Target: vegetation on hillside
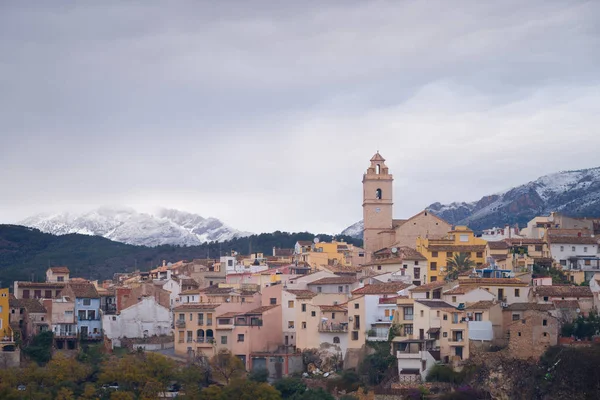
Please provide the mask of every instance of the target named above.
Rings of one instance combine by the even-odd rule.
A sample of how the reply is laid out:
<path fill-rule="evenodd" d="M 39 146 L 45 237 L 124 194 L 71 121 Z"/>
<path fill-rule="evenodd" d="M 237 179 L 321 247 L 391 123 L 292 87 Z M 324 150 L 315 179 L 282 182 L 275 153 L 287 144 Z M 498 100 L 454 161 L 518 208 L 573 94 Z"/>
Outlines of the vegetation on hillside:
<path fill-rule="evenodd" d="M 322 240 L 328 241 L 332 239 L 331 235 L 316 235 L 306 232 L 294 233 L 282 232 L 264 233 L 220 243 L 214 242 L 204 244 L 200 246 L 185 247 L 168 245 L 153 247 L 135 246 L 111 241 L 102 237 L 74 234 L 59 236 L 44 233 L 35 229 L 13 225 L 0 225 L 0 270 L 2 275 L 0 285 L 5 287 L 15 280 L 42 280 L 45 276 L 45 270 L 50 266 L 65 265 L 69 267 L 73 275 L 90 279 L 111 279 L 116 272 L 130 272 L 137 268 L 141 270 L 148 270 L 161 264 L 163 259 L 172 262 L 204 258 L 214 258 L 235 251 L 243 254 L 252 251 L 271 255 L 273 247 L 282 248 L 292 248 L 298 240 L 312 240 L 317 236 Z M 361 245 L 361 241 L 345 236 L 335 236 L 339 240 L 344 240 L 351 244 Z"/>

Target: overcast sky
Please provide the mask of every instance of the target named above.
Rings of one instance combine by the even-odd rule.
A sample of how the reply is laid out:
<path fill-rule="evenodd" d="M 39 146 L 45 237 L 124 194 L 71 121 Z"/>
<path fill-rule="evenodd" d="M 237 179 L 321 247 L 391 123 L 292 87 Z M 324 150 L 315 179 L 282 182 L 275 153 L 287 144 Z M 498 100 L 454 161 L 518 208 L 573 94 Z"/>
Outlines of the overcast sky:
<path fill-rule="evenodd" d="M 559 170 L 600 166 L 600 1 L 324 1 L 62 1 L 0 2 L 0 222 L 13 222 L 38 212 L 79 211 L 102 205 L 125 205 L 145 211 L 161 205 L 215 217 L 245 231 L 304 230 L 335 233 L 362 218 L 361 179 L 372 155 L 379 149 L 395 178 L 395 218 L 409 217 L 434 202 L 470 201 Z"/>

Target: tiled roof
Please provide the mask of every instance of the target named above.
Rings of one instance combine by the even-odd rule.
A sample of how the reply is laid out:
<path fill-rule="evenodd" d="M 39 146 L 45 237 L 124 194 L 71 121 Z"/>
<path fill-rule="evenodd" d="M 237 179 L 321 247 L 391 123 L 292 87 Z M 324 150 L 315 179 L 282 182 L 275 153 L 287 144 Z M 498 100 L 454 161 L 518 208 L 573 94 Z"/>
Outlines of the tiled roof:
<path fill-rule="evenodd" d="M 61 273 L 66 274 L 70 273 L 69 269 L 65 266 L 58 266 L 56 267 L 50 267 L 50 270 L 54 273 Z"/>
<path fill-rule="evenodd" d="M 310 241 L 306 241 L 300 240 L 296 242 L 301 246 L 312 246 L 313 242 Z"/>
<path fill-rule="evenodd" d="M 95 287 L 92 283 L 77 283 L 69 282 L 67 287 L 71 289 L 76 298 L 98 298 L 100 297 Z"/>
<path fill-rule="evenodd" d="M 319 306 L 321 310 L 321 311 L 330 312 L 347 312 L 347 308 L 340 305 L 321 305 Z"/>
<path fill-rule="evenodd" d="M 213 310 L 217 308 L 217 307 L 221 305 L 221 303 L 200 303 L 202 304 L 194 303 L 184 303 L 186 304 L 181 304 L 175 307 L 174 308 L 175 311 L 186 310 Z"/>
<path fill-rule="evenodd" d="M 487 301 L 480 301 L 470 304 L 465 307 L 465 309 L 472 309 L 481 310 L 488 309 L 498 303 L 494 303 L 496 302 L 489 300 L 485 300 Z"/>
<path fill-rule="evenodd" d="M 431 251 L 446 252 L 458 252 L 456 253 L 465 252 L 484 252 L 486 245 L 437 245 L 433 244 L 428 246 L 427 248 L 431 253 Z"/>
<path fill-rule="evenodd" d="M 19 288 L 32 288 L 36 287 L 45 288 L 64 288 L 66 284 L 65 282 L 36 282 L 22 281 L 18 281 L 18 284 Z"/>
<path fill-rule="evenodd" d="M 461 285 L 475 285 L 482 286 L 480 285 L 503 286 L 528 286 L 528 284 L 524 282 L 517 278 L 471 278 L 467 279 L 463 279 L 459 281 Z"/>
<path fill-rule="evenodd" d="M 556 309 L 571 309 L 573 310 L 580 309 L 580 305 L 578 301 L 576 300 L 554 300 L 553 303 Z"/>
<path fill-rule="evenodd" d="M 179 295 L 189 295 L 200 294 L 201 292 L 201 290 L 199 289 L 188 289 L 190 290 L 185 290 L 180 292 Z"/>
<path fill-rule="evenodd" d="M 433 300 L 417 299 L 415 301 L 428 307 L 433 308 L 444 308 L 455 309 L 457 308 L 448 303 L 444 301 L 438 300 Z"/>
<path fill-rule="evenodd" d="M 10 307 L 17 308 L 25 308 L 30 313 L 46 313 L 47 311 L 41 302 L 36 299 L 17 299 L 13 300 L 9 299 Z"/>
<path fill-rule="evenodd" d="M 408 299 L 408 296 L 402 295 L 398 295 L 400 296 L 397 296 L 382 298 L 379 299 L 379 304 L 396 304 L 398 299 Z"/>
<path fill-rule="evenodd" d="M 471 286 L 462 286 L 458 285 L 460 286 L 456 286 L 451 289 L 442 293 L 445 295 L 460 295 L 465 294 L 473 290 L 477 289 L 477 287 Z"/>
<path fill-rule="evenodd" d="M 219 287 L 215 285 L 198 290 L 201 292 L 207 295 L 212 295 L 227 294 L 232 292 L 234 288 L 228 287 Z"/>
<path fill-rule="evenodd" d="M 353 277 L 335 276 L 337 277 L 327 277 L 308 283 L 308 285 L 318 285 L 339 284 L 352 284 L 357 282 L 357 279 Z"/>
<path fill-rule="evenodd" d="M 232 318 L 239 314 L 238 312 L 228 312 L 221 315 L 218 315 L 217 318 Z"/>
<path fill-rule="evenodd" d="M 296 298 L 301 299 L 309 299 L 314 297 L 318 294 L 314 292 L 309 290 L 288 289 L 286 289 L 286 290 L 286 291 L 292 294 L 296 295 Z"/>
<path fill-rule="evenodd" d="M 534 294 L 545 297 L 573 297 L 577 298 L 584 297 L 593 297 L 593 294 L 589 286 L 565 286 L 553 285 L 551 286 L 535 286 L 533 289 Z"/>
<path fill-rule="evenodd" d="M 199 286 L 198 282 L 193 279 L 189 278 L 185 278 L 181 280 L 181 285 L 199 287 Z"/>
<path fill-rule="evenodd" d="M 293 255 L 294 249 L 288 248 L 281 248 L 279 249 L 275 249 L 275 256 L 282 257 L 288 257 L 292 255 Z"/>
<path fill-rule="evenodd" d="M 512 239 L 505 239 L 506 243 L 510 246 L 531 245 L 540 245 L 545 243 L 545 240 L 541 239 L 533 238 L 516 238 Z"/>
<path fill-rule="evenodd" d="M 487 245 L 488 245 L 491 250 L 502 250 L 506 249 L 506 251 L 509 247 L 508 244 L 504 241 L 488 241 Z"/>
<path fill-rule="evenodd" d="M 409 220 L 407 219 L 393 219 L 392 222 L 392 227 L 395 228 L 399 227 L 406 223 Z"/>
<path fill-rule="evenodd" d="M 581 236 L 582 237 L 572 236 L 549 236 L 549 242 L 557 244 L 579 244 L 598 245 L 598 238 Z"/>
<path fill-rule="evenodd" d="M 509 305 L 502 310 L 513 311 L 524 311 L 528 310 L 547 311 L 552 310 L 555 308 L 553 304 L 546 304 L 532 303 L 527 302 L 523 303 L 514 303 Z"/>
<path fill-rule="evenodd" d="M 262 306 L 247 312 L 243 313 L 238 313 L 238 315 L 248 315 L 261 314 L 276 307 L 279 307 L 279 305 L 268 305 L 266 306 Z"/>
<path fill-rule="evenodd" d="M 401 246 L 399 247 L 395 247 L 398 251 L 396 253 L 392 253 L 391 249 L 394 247 L 388 247 L 377 251 L 374 255 L 391 255 L 392 259 L 400 260 L 398 261 L 402 263 L 402 260 L 411 260 L 426 261 L 427 259 L 420 253 L 416 250 L 410 247 L 406 246 Z M 380 261 L 376 260 L 371 263 L 375 264 Z"/>
<path fill-rule="evenodd" d="M 415 292 L 426 292 L 432 290 L 441 288 L 445 285 L 445 281 L 435 281 L 437 282 L 432 282 L 427 284 L 421 285 L 411 289 L 408 291 Z"/>
<path fill-rule="evenodd" d="M 387 283 L 372 284 L 366 285 L 361 288 L 355 289 L 351 294 L 396 294 L 400 291 L 408 288 L 413 285 L 400 282 L 385 282 Z"/>

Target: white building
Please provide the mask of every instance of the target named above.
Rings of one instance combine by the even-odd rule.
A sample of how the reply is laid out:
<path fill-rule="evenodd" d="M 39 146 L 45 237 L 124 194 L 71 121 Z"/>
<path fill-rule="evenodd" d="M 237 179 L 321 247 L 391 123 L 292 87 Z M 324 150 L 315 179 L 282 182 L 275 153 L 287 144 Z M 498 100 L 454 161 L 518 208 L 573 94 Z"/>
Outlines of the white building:
<path fill-rule="evenodd" d="M 105 334 L 109 339 L 130 338 L 142 338 L 157 335 L 167 335 L 171 334 L 172 314 L 170 310 L 158 304 L 153 296 L 143 297 L 141 301 L 123 310 L 119 314 L 113 315 L 104 315 L 102 321 Z"/>
<path fill-rule="evenodd" d="M 560 263 L 563 269 L 598 269 L 598 259 L 599 253 L 598 238 L 591 236 L 567 236 L 549 235 L 548 238 L 551 256 L 556 262 Z"/>
<path fill-rule="evenodd" d="M 507 225 L 503 228 L 499 228 L 495 227 L 490 229 L 483 230 L 481 238 L 487 241 L 500 241 L 505 239 L 509 239 L 524 238 L 520 233 L 519 227 L 512 227 Z"/>

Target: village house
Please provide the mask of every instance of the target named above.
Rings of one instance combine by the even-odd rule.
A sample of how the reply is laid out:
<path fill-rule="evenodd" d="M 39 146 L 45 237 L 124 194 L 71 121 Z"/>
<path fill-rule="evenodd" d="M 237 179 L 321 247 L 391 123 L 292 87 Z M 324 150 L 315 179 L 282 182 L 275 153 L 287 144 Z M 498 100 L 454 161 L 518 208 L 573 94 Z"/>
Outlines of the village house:
<path fill-rule="evenodd" d="M 429 238 L 425 236 L 416 238 L 416 250 L 426 258 L 428 262 L 429 270 L 426 272 L 427 278 L 426 282 L 433 282 L 443 279 L 448 271 L 448 260 L 458 255 L 462 254 L 467 256 L 475 263 L 476 267 L 481 267 L 486 261 L 485 257 L 486 245 L 485 240 L 475 237 L 474 232 L 465 226 L 456 226 L 454 229 L 449 231 L 447 235 L 442 238 L 437 239 Z"/>
<path fill-rule="evenodd" d="M 31 298 L 34 299 L 51 298 L 59 296 L 64 288 L 66 283 L 60 282 L 37 282 L 19 281 L 15 281 L 13 293 L 17 299 L 27 299 Z"/>
<path fill-rule="evenodd" d="M 446 301 L 454 306 L 458 307 L 462 305 L 462 307 L 469 303 L 473 303 L 481 301 L 489 301 L 496 300 L 496 296 L 489 291 L 480 287 L 473 285 L 462 285 L 458 284 L 442 293 L 442 300 Z"/>
<path fill-rule="evenodd" d="M 82 340 L 101 340 L 103 336 L 100 303 L 100 297 L 94 285 L 88 282 L 69 282 L 65 287 L 62 293 L 63 296 L 74 300 L 74 311 L 77 318 L 77 332 Z"/>
<path fill-rule="evenodd" d="M 78 333 L 76 316 L 75 311 L 75 299 L 63 295 L 57 298 L 51 299 L 44 299 L 43 303 L 49 317 L 50 323 L 50 328 L 53 333 L 54 343 L 55 348 L 72 350 L 77 348 L 78 344 Z"/>
<path fill-rule="evenodd" d="M 375 252 L 372 262 L 363 266 L 363 270 L 368 270 L 370 274 L 397 273 L 394 275 L 406 276 L 407 280 L 418 286 L 425 282 L 428 267 L 426 258 L 414 249 L 406 246 L 401 247 L 394 247 L 381 249 Z"/>
<path fill-rule="evenodd" d="M 500 346 L 505 344 L 505 336 L 503 328 L 503 314 L 501 305 L 495 300 L 482 300 L 472 303 L 467 303 L 465 308 L 468 325 L 470 346 L 474 346 L 479 347 L 495 345 Z"/>
<path fill-rule="evenodd" d="M 69 269 L 65 266 L 58 267 L 51 267 L 47 269 L 46 274 L 46 282 L 68 282 L 70 277 L 70 273 Z"/>
<path fill-rule="evenodd" d="M 332 294 L 344 294 L 348 297 L 350 297 L 352 290 L 356 289 L 360 284 L 355 277 L 334 276 L 332 277 L 326 277 L 307 283 L 308 289 L 317 292 L 315 293 Z"/>
<path fill-rule="evenodd" d="M 550 304 L 520 303 L 516 303 L 511 305 L 504 310 L 507 336 L 508 340 L 508 350 L 511 357 L 524 359 L 533 358 L 539 358 L 550 346 L 554 346 L 558 344 L 558 340 L 560 324 L 557 318 L 553 316 L 550 312 L 554 307 Z"/>
<path fill-rule="evenodd" d="M 13 331 L 18 331 L 23 341 L 27 342 L 34 336 L 49 329 L 49 322 L 46 308 L 43 305 L 38 299 L 18 299 L 13 297 L 9 297 L 10 317 L 10 323 Z"/>
<path fill-rule="evenodd" d="M 472 278 L 459 276 L 458 282 L 460 287 L 477 287 L 482 288 L 494 295 L 496 300 L 502 303 L 509 304 L 526 301 L 529 295 L 530 286 L 527 283 L 517 278 Z"/>
<path fill-rule="evenodd" d="M 579 315 L 588 315 L 594 306 L 593 292 L 591 291 L 590 287 L 584 286 L 556 285 L 539 285 L 532 288 L 528 301 L 532 303 L 543 304 L 551 304 L 556 308 L 557 312 L 556 316 L 568 321 L 572 320 Z"/>
<path fill-rule="evenodd" d="M 13 331 L 10 325 L 10 315 L 11 313 L 9 289 L 7 288 L 2 288 L 0 291 L 0 342 L 2 346 L 1 351 L 4 351 L 4 345 L 14 344 L 14 336 Z"/>

